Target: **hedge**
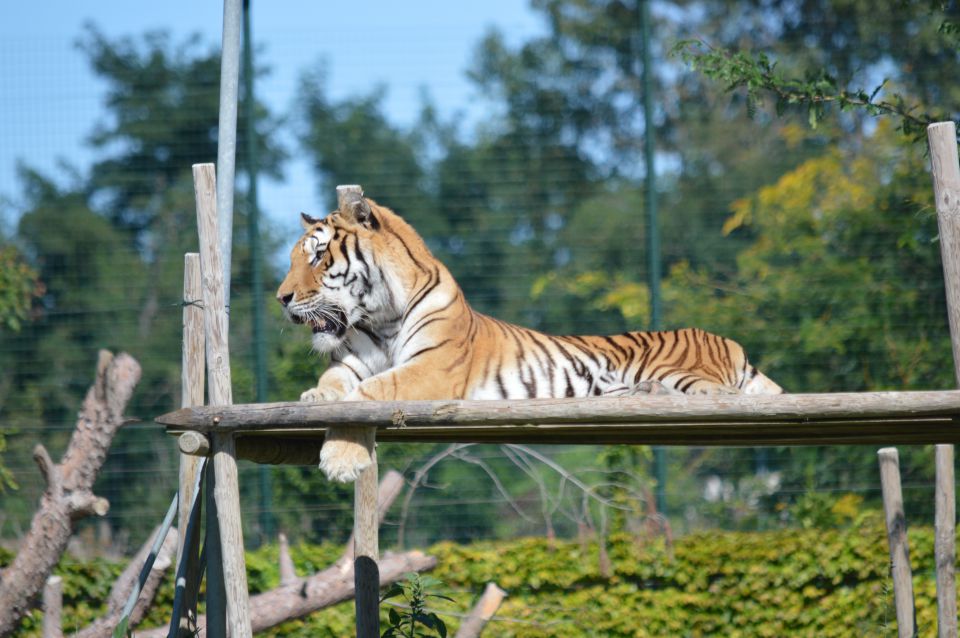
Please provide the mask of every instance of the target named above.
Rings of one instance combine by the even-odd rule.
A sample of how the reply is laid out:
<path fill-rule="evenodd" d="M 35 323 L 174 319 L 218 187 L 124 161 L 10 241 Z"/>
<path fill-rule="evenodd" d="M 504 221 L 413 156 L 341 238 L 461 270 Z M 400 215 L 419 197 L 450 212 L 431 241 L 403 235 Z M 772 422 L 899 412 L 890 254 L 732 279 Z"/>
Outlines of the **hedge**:
<path fill-rule="evenodd" d="M 601 636 L 690 636 L 763 637 L 767 636 L 854 637 L 896 635 L 885 531 L 879 514 L 867 514 L 846 529 L 790 529 L 761 532 L 703 532 L 679 538 L 669 551 L 660 540 L 644 542 L 620 533 L 607 540 L 612 569 L 608 579 L 600 575 L 598 544 L 536 538 L 468 544 L 439 543 L 427 550 L 440 559 L 434 575 L 446 584 L 442 592 L 457 601 L 437 607 L 453 631 L 489 581 L 496 581 L 509 594 L 488 631 L 490 635 L 521 638 Z M 82 562 L 65 557 L 56 572 L 64 577 L 64 631 L 76 631 L 96 616 L 121 565 L 101 559 Z M 919 635 L 934 635 L 936 613 L 932 528 L 914 526 L 909 532 Z M 271 630 L 264 635 L 303 638 L 352 636 L 352 603 L 348 602 Z M 268 546 L 247 553 L 250 592 L 263 591 L 277 585 L 277 547 Z M 333 545 L 299 545 L 290 550 L 299 574 L 307 574 L 329 565 L 342 551 Z M 170 608 L 171 590 L 167 585 L 144 626 L 165 623 Z M 39 635 L 40 612 L 33 612 L 17 635 L 32 638 Z M 9 555 L 0 555 L 0 564 L 9 561 Z"/>

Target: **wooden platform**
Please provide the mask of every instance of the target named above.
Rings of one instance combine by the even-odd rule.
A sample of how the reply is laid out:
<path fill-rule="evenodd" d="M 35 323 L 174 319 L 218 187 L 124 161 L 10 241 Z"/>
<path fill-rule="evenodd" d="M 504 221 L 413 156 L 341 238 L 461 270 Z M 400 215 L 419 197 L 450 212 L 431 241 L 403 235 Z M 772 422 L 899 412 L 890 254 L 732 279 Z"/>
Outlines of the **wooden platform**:
<path fill-rule="evenodd" d="M 156 418 L 171 432 L 229 433 L 302 442 L 321 437 L 326 426 L 378 426 L 377 440 L 383 442 L 465 442 L 488 443 L 713 445 L 811 445 L 844 444 L 886 445 L 960 442 L 960 391 L 946 391 L 760 395 L 690 396 L 641 396 L 618 398 L 562 399 L 483 401 L 336 402 L 307 404 L 297 402 L 185 408 Z"/>

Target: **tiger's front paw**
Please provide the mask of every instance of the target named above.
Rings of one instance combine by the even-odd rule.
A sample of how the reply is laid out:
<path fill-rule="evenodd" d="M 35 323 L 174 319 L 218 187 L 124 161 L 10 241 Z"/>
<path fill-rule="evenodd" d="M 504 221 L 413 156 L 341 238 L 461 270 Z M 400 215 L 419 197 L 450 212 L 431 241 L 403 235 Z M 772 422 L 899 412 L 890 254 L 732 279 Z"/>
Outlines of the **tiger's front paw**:
<path fill-rule="evenodd" d="M 339 400 L 342 397 L 334 391 L 327 389 L 322 389 L 317 387 L 313 387 L 303 392 L 300 396 L 300 402 L 318 402 Z"/>

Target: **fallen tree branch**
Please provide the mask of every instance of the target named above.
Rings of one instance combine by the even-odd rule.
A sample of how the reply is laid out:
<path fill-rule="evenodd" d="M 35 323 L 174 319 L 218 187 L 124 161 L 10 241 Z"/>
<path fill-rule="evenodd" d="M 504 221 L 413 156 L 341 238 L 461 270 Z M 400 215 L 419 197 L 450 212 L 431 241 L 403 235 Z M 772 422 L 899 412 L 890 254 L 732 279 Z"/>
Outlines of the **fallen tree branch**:
<path fill-rule="evenodd" d="M 352 568 L 345 572 L 335 564 L 320 572 L 296 582 L 250 597 L 250 614 L 253 632 L 263 631 L 287 621 L 303 617 L 313 612 L 352 598 L 354 594 L 354 578 Z M 428 571 L 436 566 L 437 559 L 416 550 L 399 554 L 385 554 L 379 562 L 381 587 L 402 579 L 407 572 Z M 164 638 L 168 632 L 167 627 L 137 631 L 138 638 Z M 199 616 L 197 622 L 199 638 L 206 638 L 206 616 Z"/>
<path fill-rule="evenodd" d="M 72 533 L 74 521 L 86 516 L 105 514 L 109 506 L 108 501 L 93 494 L 92 486 L 105 460 L 113 438 L 124 422 L 123 411 L 140 379 L 141 369 L 135 359 L 124 353 L 114 356 L 106 351 L 100 351 L 95 381 L 86 395 L 75 430 L 60 464 L 54 464 L 47 451 L 41 444 L 34 449 L 34 458 L 46 482 L 46 488 L 27 534 L 12 564 L 0 574 L 0 638 L 10 635 L 34 603 L 66 547 Z"/>
<path fill-rule="evenodd" d="M 108 600 L 108 609 L 106 614 L 75 634 L 73 638 L 109 638 L 120 621 L 124 605 L 138 578 L 158 530 L 155 530 L 115 582 Z M 133 628 L 142 620 L 151 605 L 168 568 L 172 565 L 178 541 L 178 531 L 171 527 L 166 536 L 129 617 L 128 627 Z"/>
<path fill-rule="evenodd" d="M 478 638 L 489 621 L 495 614 L 507 593 L 495 583 L 489 581 L 481 597 L 458 629 L 455 638 Z"/>

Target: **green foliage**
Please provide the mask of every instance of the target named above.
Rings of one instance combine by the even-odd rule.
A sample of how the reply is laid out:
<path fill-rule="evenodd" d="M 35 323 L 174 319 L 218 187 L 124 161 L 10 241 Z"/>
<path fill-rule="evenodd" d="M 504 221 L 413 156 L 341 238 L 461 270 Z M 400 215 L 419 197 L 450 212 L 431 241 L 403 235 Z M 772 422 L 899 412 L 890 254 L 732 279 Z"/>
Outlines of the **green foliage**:
<path fill-rule="evenodd" d="M 432 592 L 433 588 L 442 585 L 440 581 L 429 576 L 422 576 L 417 573 L 408 573 L 405 581 L 397 582 L 390 586 L 380 599 L 381 603 L 396 598 L 402 598 L 405 602 L 406 607 L 397 607 L 390 603 L 387 607 L 388 624 L 381 638 L 411 638 L 436 636 L 446 638 L 447 630 L 445 622 L 434 612 L 428 610 L 429 599 L 434 598 L 454 602 L 450 597 Z M 422 630 L 417 626 L 423 626 Z"/>
<path fill-rule="evenodd" d="M 387 592 L 387 596 L 401 593 L 412 603 L 409 611 L 382 604 L 382 627 L 415 613 L 430 619 L 436 629 L 423 635 L 442 635 L 438 624 L 454 629 L 490 580 L 509 592 L 488 630 L 492 635 L 521 638 L 603 636 L 667 636 L 690 635 L 850 637 L 896 635 L 886 535 L 880 512 L 858 509 L 852 520 L 847 516 L 857 504 L 838 499 L 833 506 L 848 523 L 841 527 L 791 529 L 763 532 L 705 532 L 682 537 L 669 549 L 662 542 L 642 543 L 627 534 L 613 534 L 607 542 L 612 568 L 609 579 L 600 575 L 597 544 L 535 538 L 464 545 L 443 542 L 426 550 L 440 560 L 431 578 L 412 579 Z M 64 628 L 81 629 L 104 611 L 102 604 L 123 565 L 99 559 L 83 562 L 64 557 L 56 572 L 64 578 Z M 934 630 L 936 611 L 932 528 L 915 526 L 909 530 L 918 624 L 922 636 Z M 264 632 L 265 637 L 343 636 L 353 633 L 353 604 L 349 601 Z M 253 594 L 277 586 L 277 547 L 267 546 L 247 554 L 248 577 Z M 343 549 L 333 545 L 298 545 L 290 552 L 300 575 L 327 567 Z M 165 624 L 172 602 L 171 587 L 165 587 L 143 627 Z M 40 614 L 34 611 L 15 634 L 20 638 L 38 637 Z M 13 556 L 0 551 L 0 566 L 8 563 Z"/>
<path fill-rule="evenodd" d="M 763 97 L 768 94 L 774 97 L 776 113 L 781 116 L 791 107 L 805 108 L 808 124 L 815 129 L 824 118 L 830 105 L 835 105 L 841 112 L 858 109 L 870 116 L 888 115 L 895 116 L 903 133 L 913 138 L 921 138 L 929 124 L 949 118 L 944 114 L 917 113 L 917 104 L 908 104 L 908 98 L 896 92 L 887 99 L 877 99 L 886 86 L 886 80 L 868 92 L 863 89 L 844 90 L 839 80 L 823 69 L 805 77 L 791 77 L 779 72 L 776 63 L 765 53 L 736 52 L 714 49 L 702 41 L 686 40 L 675 45 L 673 52 L 707 77 L 722 83 L 729 92 L 743 87 L 746 91 L 746 110 L 751 119 L 763 105 Z"/>
<path fill-rule="evenodd" d="M 25 262 L 22 255 L 13 247 L 0 245 L 0 330 L 18 331 L 29 316 L 33 300 L 41 294 L 43 289 L 35 270 Z"/>

